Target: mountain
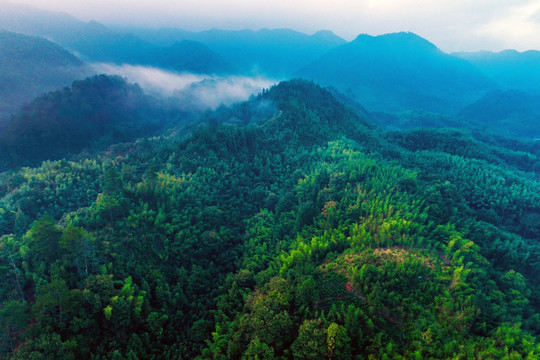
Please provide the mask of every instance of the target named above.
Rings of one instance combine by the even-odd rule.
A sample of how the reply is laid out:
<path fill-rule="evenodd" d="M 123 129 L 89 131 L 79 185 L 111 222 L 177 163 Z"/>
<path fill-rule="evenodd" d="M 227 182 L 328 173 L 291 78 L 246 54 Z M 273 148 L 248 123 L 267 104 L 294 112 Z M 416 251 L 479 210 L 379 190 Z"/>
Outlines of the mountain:
<path fill-rule="evenodd" d="M 42 38 L 29 36 L 0 30 L 0 78 L 0 118 L 5 117 L 19 108 L 22 104 L 31 100 L 40 94 L 49 91 L 68 85 L 74 80 L 84 78 L 93 72 L 91 68 L 76 57 L 58 45 Z"/>
<path fill-rule="evenodd" d="M 237 31 L 216 29 L 199 32 L 190 32 L 178 29 L 161 29 L 155 30 L 132 28 L 128 29 L 147 41 L 162 46 L 169 46 L 178 40 L 189 40 L 201 42 L 221 55 L 239 69 L 243 69 L 244 72 L 282 78 L 291 76 L 295 71 L 329 50 L 347 42 L 330 31 L 320 31 L 312 35 L 308 35 L 288 29 L 262 29 L 258 31 L 246 30 Z"/>
<path fill-rule="evenodd" d="M 237 68 L 215 52 L 211 50 L 205 45 L 199 42 L 184 40 L 175 43 L 169 47 L 164 47 L 156 49 L 156 51 L 147 57 L 146 64 L 166 69 L 178 70 L 204 74 L 232 74 L 238 72 Z"/>
<path fill-rule="evenodd" d="M 467 61 L 444 53 L 431 43 L 412 33 L 396 33 L 378 36 L 360 35 L 353 41 L 328 52 L 297 72 L 296 76 L 311 79 L 321 84 L 334 86 L 357 100 L 370 110 L 385 111 L 419 110 L 450 113 L 471 102 L 495 88 L 495 83 L 484 75 Z"/>
<path fill-rule="evenodd" d="M 35 36 L 39 36 L 55 42 L 60 39 L 72 39 L 76 37 L 81 28 L 85 26 L 85 22 L 65 13 L 51 11 L 41 10 L 31 6 L 2 0 L 0 8 L 0 28 L 14 32 Z"/>
<path fill-rule="evenodd" d="M 74 38 L 57 40 L 79 53 L 90 61 L 123 64 L 143 65 L 171 70 L 178 72 L 192 72 L 206 74 L 228 74 L 237 71 L 234 67 L 219 55 L 201 43 L 193 41 L 181 41 L 165 47 L 155 46 L 143 40 L 132 34 L 117 33 L 92 20 L 82 28 Z"/>
<path fill-rule="evenodd" d="M 279 84 L 244 103 L 204 114 L 195 124 L 191 135 L 154 137 L 78 161 L 49 161 L 36 168 L 24 168 L 0 174 L 0 277 L 0 320 L 2 324 L 0 356 L 7 359 L 277 359 L 469 359 L 539 358 L 540 322 L 540 243 L 540 148 L 536 142 L 480 136 L 459 130 L 415 130 L 389 133 L 376 128 L 321 87 L 302 79 Z M 115 83 L 121 81 L 100 77 L 88 82 Z M 133 86 L 123 85 L 124 90 L 137 93 Z"/>
<path fill-rule="evenodd" d="M 34 165 L 44 160 L 68 157 L 84 149 L 101 150 L 110 145 L 136 139 L 137 137 L 150 136 L 167 124 L 167 112 L 158 101 L 146 95 L 137 85 L 129 84 L 122 78 L 101 75 L 72 83 L 71 87 L 43 95 L 24 106 L 22 110 L 15 114 L 0 135 L 0 151 L 3 155 L 0 160 L 0 168 L 5 169 L 11 167 L 25 165 Z"/>
<path fill-rule="evenodd" d="M 490 52 L 486 51 L 476 52 L 464 52 L 451 54 L 464 59 L 470 62 L 487 75 L 494 79 L 504 88 L 509 89 L 513 89 L 536 94 L 540 94 L 540 51 L 533 50 L 521 52 L 514 50 L 506 50 L 499 52 Z"/>
<path fill-rule="evenodd" d="M 5 29 L 47 38 L 75 53 L 87 62 L 106 62 L 120 64 L 128 64 L 158 67 L 179 72 L 194 72 L 206 74 L 227 74 L 237 72 L 237 69 L 220 56 L 201 43 L 180 41 L 166 46 L 157 46 L 149 43 L 132 34 L 116 32 L 95 21 L 84 22 L 65 14 L 46 11 L 20 5 L 11 4 L 0 10 L 0 22 Z"/>
<path fill-rule="evenodd" d="M 488 93 L 477 101 L 467 106 L 459 112 L 459 116 L 463 119 L 468 122 L 470 126 L 476 127 L 507 136 L 516 137 L 523 137 L 531 139 L 540 138 L 540 96 L 530 94 L 515 90 L 501 90 Z"/>

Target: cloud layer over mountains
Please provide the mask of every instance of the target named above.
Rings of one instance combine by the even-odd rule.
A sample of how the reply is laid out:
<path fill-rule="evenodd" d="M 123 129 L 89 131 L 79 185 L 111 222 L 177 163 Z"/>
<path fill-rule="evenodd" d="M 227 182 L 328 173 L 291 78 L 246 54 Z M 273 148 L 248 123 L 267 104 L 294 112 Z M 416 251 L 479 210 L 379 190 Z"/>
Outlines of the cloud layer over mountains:
<path fill-rule="evenodd" d="M 92 65 L 98 72 L 102 73 L 119 75 L 127 78 L 129 82 L 136 82 L 149 94 L 163 98 L 168 98 L 175 102 L 177 106 L 184 110 L 203 110 L 207 108 L 215 109 L 222 104 L 227 105 L 246 100 L 252 95 L 272 86 L 277 81 L 263 77 L 233 76 L 221 76 L 186 73 L 175 73 L 156 68 L 130 65 L 119 65 L 101 63 Z"/>

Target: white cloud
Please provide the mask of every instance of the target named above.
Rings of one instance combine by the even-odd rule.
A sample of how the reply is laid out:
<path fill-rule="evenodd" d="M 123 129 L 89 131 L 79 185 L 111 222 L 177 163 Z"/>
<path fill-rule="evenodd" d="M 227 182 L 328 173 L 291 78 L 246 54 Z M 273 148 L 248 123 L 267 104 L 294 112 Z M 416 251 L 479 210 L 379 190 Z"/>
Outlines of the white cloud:
<path fill-rule="evenodd" d="M 246 100 L 252 95 L 256 94 L 264 88 L 269 88 L 278 81 L 262 77 L 255 77 L 233 76 L 225 77 L 187 73 L 175 73 L 156 68 L 130 65 L 119 65 L 98 63 L 92 65 L 97 72 L 109 74 L 115 74 L 126 78 L 131 82 L 137 83 L 149 94 L 163 98 L 167 98 L 175 103 L 180 108 L 186 110 L 203 110 L 207 108 L 214 109 L 222 104 L 229 105 Z"/>
<path fill-rule="evenodd" d="M 158 68 L 130 65 L 125 64 L 121 65 L 102 63 L 92 64 L 92 67 L 101 73 L 112 74 L 116 74 L 126 78 L 131 82 L 136 82 L 145 90 L 155 94 L 164 95 L 171 95 L 174 91 L 183 89 L 194 83 L 202 81 L 208 76 L 188 73 L 184 73 L 180 74 L 166 71 Z"/>
<path fill-rule="evenodd" d="M 519 50 L 526 50 L 531 48 L 531 39 L 537 44 L 533 47 L 538 49 L 540 45 L 540 25 L 537 21 L 536 17 L 540 10 L 540 3 L 535 2 L 528 4 L 514 7 L 506 13 L 479 27 L 476 31 L 478 35 L 493 39 L 498 39 L 503 48 L 513 48 Z"/>

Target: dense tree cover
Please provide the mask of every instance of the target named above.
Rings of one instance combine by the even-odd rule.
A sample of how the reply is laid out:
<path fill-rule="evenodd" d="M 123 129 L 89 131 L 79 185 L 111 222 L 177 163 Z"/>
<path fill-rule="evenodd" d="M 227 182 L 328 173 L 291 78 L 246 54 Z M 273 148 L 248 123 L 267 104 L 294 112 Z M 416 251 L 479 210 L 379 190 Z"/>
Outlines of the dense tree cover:
<path fill-rule="evenodd" d="M 125 79 L 115 76 L 100 75 L 74 82 L 71 87 L 42 95 L 27 105 L 13 117 L 0 134 L 0 150 L 3 156 L 0 161 L 0 170 L 22 165 L 33 165 L 47 159 L 57 159 L 78 153 L 84 149 L 99 150 L 116 143 L 132 140 L 142 136 L 148 136 L 163 128 L 174 118 L 181 115 L 166 108 L 161 102 L 145 94 L 138 85 L 127 83 Z"/>
<path fill-rule="evenodd" d="M 509 140 L 447 130 L 413 131 L 402 133 L 381 132 L 315 84 L 298 80 L 280 84 L 244 104 L 203 115 L 202 124 L 186 140 L 175 135 L 138 141 L 124 147 L 130 151 L 109 151 L 90 160 L 46 162 L 36 169 L 24 168 L 0 175 L 0 274 L 5 281 L 0 282 L 0 357 L 8 359 L 102 359 L 322 359 L 481 359 L 537 359 L 540 355 L 540 294 L 537 276 L 540 270 L 540 183 L 537 175 L 539 151 L 533 143 L 516 142 L 513 150 L 508 149 Z"/>

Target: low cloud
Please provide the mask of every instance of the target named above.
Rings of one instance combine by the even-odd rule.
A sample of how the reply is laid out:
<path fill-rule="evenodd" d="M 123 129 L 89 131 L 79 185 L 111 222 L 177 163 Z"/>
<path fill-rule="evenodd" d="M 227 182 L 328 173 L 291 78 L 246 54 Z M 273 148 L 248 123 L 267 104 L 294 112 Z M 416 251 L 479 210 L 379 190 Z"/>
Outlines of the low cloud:
<path fill-rule="evenodd" d="M 91 65 L 100 73 L 113 74 L 127 78 L 129 82 L 138 83 L 148 94 L 168 100 L 180 109 L 192 111 L 201 111 L 209 108 L 214 109 L 222 105 L 229 105 L 246 100 L 252 95 L 256 94 L 265 88 L 269 88 L 278 81 L 262 77 L 229 76 L 225 77 L 220 76 L 186 73 L 176 73 L 157 68 L 131 65 L 100 64 Z"/>

